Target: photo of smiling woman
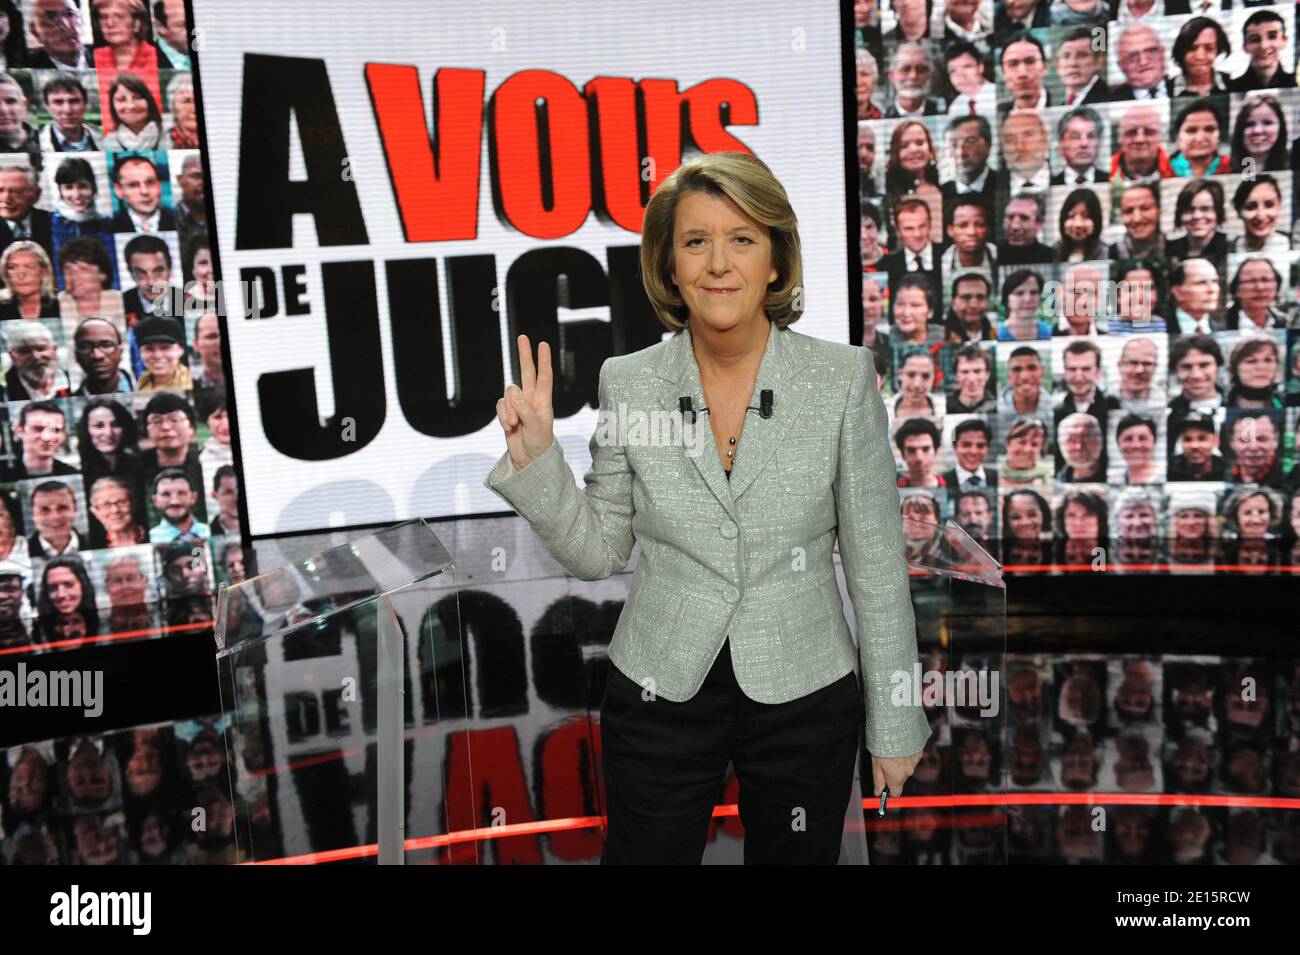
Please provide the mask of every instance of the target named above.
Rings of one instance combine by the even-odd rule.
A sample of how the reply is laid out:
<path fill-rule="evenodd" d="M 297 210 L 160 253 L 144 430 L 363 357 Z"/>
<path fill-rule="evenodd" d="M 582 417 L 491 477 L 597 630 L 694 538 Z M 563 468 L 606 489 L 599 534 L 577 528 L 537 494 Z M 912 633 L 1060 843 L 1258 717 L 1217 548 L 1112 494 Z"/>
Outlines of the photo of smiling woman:
<path fill-rule="evenodd" d="M 797 220 L 785 190 L 766 164 L 749 153 L 700 155 L 684 163 L 656 189 L 647 205 L 642 232 L 641 273 L 649 299 L 670 337 L 641 351 L 605 360 L 598 381 L 601 415 L 621 407 L 673 413 L 689 400 L 706 437 L 700 454 L 676 445 L 609 442 L 597 428 L 585 490 L 579 490 L 553 431 L 551 345 L 540 342 L 536 365 L 527 336 L 517 338 L 522 385 L 508 385 L 496 408 L 507 448 L 484 482 L 528 521 L 548 551 L 576 577 L 592 581 L 619 572 L 638 543 L 641 557 L 609 648 L 610 665 L 600 719 L 608 828 L 602 863 L 700 863 L 729 762 L 736 770 L 746 863 L 837 863 L 864 722 L 875 792 L 902 793 L 932 732 L 922 706 L 890 704 L 890 673 L 910 670 L 919 659 L 893 458 L 870 350 L 799 333 L 789 327 L 803 313 L 803 269 Z M 832 555 L 837 540 L 858 630 L 857 648 L 846 625 Z M 807 568 L 791 572 L 790 547 L 806 552 Z M 791 831 L 795 806 L 808 822 L 805 831 Z M 859 658 L 866 691 L 865 707 L 854 666 Z"/>
<path fill-rule="evenodd" d="M 1290 217 L 1285 214 L 1282 191 L 1276 178 L 1268 173 L 1249 179 L 1243 179 L 1234 194 L 1232 203 L 1244 226 L 1244 234 L 1231 240 L 1229 247 L 1230 252 L 1260 252 L 1273 253 L 1291 251 L 1291 241 L 1285 230 Z"/>
<path fill-rule="evenodd" d="M 37 604 L 38 625 L 46 640 L 70 639 L 98 634 L 99 623 L 94 588 L 87 571 L 81 559 L 73 555 L 64 555 L 47 560 L 41 570 Z"/>

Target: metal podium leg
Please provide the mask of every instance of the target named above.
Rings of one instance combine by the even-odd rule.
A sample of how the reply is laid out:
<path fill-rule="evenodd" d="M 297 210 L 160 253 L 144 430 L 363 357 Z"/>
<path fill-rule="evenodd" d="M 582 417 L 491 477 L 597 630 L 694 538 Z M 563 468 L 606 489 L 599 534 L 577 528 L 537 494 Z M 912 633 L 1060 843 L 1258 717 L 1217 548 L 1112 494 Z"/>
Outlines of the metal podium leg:
<path fill-rule="evenodd" d="M 379 604 L 377 634 L 377 805 L 378 861 L 380 865 L 404 865 L 404 712 L 403 701 L 404 643 L 394 607 L 387 596 Z"/>

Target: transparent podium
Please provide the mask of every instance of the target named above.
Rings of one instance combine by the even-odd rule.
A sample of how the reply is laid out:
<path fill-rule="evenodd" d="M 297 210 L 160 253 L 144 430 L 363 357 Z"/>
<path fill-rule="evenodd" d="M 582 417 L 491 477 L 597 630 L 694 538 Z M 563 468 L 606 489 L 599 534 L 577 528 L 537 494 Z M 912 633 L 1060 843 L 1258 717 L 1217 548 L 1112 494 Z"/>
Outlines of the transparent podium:
<path fill-rule="evenodd" d="M 239 859 L 246 862 L 329 864 L 594 864 L 601 858 L 604 818 L 599 718 L 609 666 L 607 648 L 630 584 L 631 570 L 601 581 L 581 581 L 563 573 L 520 518 L 456 523 L 457 549 L 484 564 L 454 568 L 449 552 L 424 521 L 401 523 L 253 578 L 219 593 L 216 632 L 218 666 Z M 904 520 L 921 659 L 906 693 L 918 694 L 934 729 L 921 762 L 883 819 L 877 817 L 869 754 L 861 749 L 842 842 L 842 864 L 951 862 L 994 863 L 1005 861 L 1003 742 L 1005 605 L 1000 566 L 960 528 Z M 737 779 L 727 770 L 702 861 L 717 865 L 742 861 L 743 828 L 736 810 Z"/>

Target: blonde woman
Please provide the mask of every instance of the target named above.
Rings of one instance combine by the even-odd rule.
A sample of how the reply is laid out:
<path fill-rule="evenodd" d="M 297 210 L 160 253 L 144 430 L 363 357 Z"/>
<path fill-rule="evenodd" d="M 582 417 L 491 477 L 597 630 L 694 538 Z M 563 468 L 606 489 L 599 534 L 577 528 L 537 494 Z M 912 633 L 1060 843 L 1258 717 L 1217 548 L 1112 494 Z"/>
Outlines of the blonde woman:
<path fill-rule="evenodd" d="M 890 704 L 890 676 L 917 663 L 917 646 L 892 452 L 870 351 L 795 332 L 790 326 L 802 315 L 802 263 L 797 221 L 784 188 L 764 163 L 748 153 L 712 153 L 683 163 L 653 193 L 644 215 L 640 268 L 649 299 L 670 338 L 636 353 L 607 359 L 598 378 L 601 425 L 591 442 L 592 466 L 580 491 L 553 431 L 551 345 L 540 342 L 536 364 L 526 335 L 517 338 L 523 387 L 511 384 L 496 406 L 507 448 L 484 482 L 527 519 L 547 550 L 579 579 L 603 579 L 623 569 L 638 542 L 641 557 L 609 649 L 610 668 L 600 721 L 609 825 L 603 863 L 699 863 L 728 762 L 736 766 L 747 862 L 836 863 L 865 713 L 854 666 L 859 656 L 866 689 L 865 724 L 875 790 L 900 794 L 932 732 L 922 706 Z M 608 420 L 624 410 L 677 424 L 679 442 L 609 441 Z M 859 651 L 845 621 L 831 554 L 836 535 L 859 632 Z M 797 806 L 805 812 L 807 831 L 792 831 L 789 818 Z M 788 557 L 794 547 L 808 555 L 797 572 Z"/>
<path fill-rule="evenodd" d="M 34 241 L 20 240 L 10 244 L 0 256 L 0 278 L 5 286 L 0 293 L 0 321 L 58 317 L 60 311 L 53 284 L 53 267 L 45 250 Z"/>

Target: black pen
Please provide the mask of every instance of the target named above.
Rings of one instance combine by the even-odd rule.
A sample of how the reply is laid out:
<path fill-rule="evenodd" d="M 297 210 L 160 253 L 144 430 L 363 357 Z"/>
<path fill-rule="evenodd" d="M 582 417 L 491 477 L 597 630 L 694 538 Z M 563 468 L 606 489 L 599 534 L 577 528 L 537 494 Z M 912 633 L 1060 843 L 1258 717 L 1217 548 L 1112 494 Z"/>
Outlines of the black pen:
<path fill-rule="evenodd" d="M 889 794 L 889 790 L 886 784 L 881 791 L 880 800 L 878 811 L 878 816 L 883 817 L 885 814 L 887 801 Z"/>

